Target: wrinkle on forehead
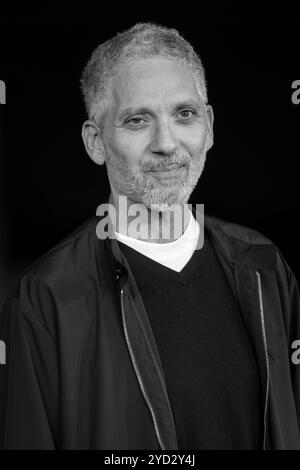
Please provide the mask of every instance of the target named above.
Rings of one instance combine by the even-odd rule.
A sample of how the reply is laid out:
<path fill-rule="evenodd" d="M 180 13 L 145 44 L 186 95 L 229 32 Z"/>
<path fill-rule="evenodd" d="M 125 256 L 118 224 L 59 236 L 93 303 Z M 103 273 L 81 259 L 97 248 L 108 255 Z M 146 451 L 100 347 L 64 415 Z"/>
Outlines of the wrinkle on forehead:
<path fill-rule="evenodd" d="M 158 108 L 171 106 L 175 101 L 193 100 L 203 104 L 203 101 L 199 93 L 194 76 L 190 67 L 180 60 L 159 57 L 159 58 L 140 59 L 132 63 L 126 64 L 115 76 L 112 81 L 112 93 L 114 114 L 121 113 L 123 108 L 132 107 L 153 107 Z"/>

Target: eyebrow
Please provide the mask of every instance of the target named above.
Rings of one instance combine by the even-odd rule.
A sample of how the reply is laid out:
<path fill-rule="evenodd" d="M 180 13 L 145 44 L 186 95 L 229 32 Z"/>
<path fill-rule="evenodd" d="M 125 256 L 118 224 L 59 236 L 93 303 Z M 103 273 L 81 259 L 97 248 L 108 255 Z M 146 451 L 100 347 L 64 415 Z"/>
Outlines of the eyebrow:
<path fill-rule="evenodd" d="M 149 108 L 148 108 L 144 106 L 142 107 L 128 107 L 121 111 L 120 115 L 118 116 L 118 120 L 122 120 L 126 115 L 143 114 L 153 114 L 153 111 Z M 177 111 L 180 109 L 187 107 L 192 107 L 198 109 L 196 110 L 201 110 L 201 104 L 198 102 L 194 100 L 185 100 L 178 102 L 173 105 L 173 110 Z"/>

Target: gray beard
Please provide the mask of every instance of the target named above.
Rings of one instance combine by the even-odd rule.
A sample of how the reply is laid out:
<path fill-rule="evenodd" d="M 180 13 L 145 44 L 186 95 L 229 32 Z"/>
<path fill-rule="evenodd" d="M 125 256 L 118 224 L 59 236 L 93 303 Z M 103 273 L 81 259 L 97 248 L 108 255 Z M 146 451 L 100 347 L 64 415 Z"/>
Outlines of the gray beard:
<path fill-rule="evenodd" d="M 127 196 L 132 202 L 143 204 L 148 208 L 158 210 L 170 209 L 174 205 L 182 205 L 187 203 L 204 169 L 206 158 L 206 148 L 193 160 L 189 157 L 184 157 L 184 160 L 187 165 L 185 169 L 185 173 L 181 179 L 178 179 L 178 184 L 174 187 L 169 184 L 170 180 L 161 178 L 161 185 L 149 173 L 142 171 L 143 164 L 134 169 L 130 169 L 123 161 L 116 158 L 106 144 L 106 162 L 108 175 L 111 186 L 116 194 Z M 122 179 L 118 182 L 117 174 Z"/>

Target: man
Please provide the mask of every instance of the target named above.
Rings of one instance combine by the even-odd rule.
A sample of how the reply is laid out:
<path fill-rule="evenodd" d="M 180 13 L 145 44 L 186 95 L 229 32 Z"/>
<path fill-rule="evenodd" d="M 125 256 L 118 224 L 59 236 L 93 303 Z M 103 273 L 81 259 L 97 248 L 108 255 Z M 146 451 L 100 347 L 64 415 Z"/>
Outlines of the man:
<path fill-rule="evenodd" d="M 206 85 L 202 63 L 190 44 L 174 30 L 150 24 L 139 24 L 97 47 L 83 72 L 81 83 L 89 119 L 83 124 L 82 135 L 86 151 L 95 163 L 106 166 L 111 189 L 109 204 L 99 207 L 100 216 L 92 218 L 27 269 L 3 311 L 0 335 L 7 348 L 7 364 L 1 367 L 1 447 L 9 449 L 300 449 L 300 369 L 292 355 L 300 335 L 298 286 L 292 272 L 273 243 L 254 230 L 206 216 L 203 227 L 201 215 L 188 207 L 187 202 L 203 170 L 207 152 L 213 144 L 213 111 L 207 100 Z M 140 212 L 136 224 L 137 206 Z"/>

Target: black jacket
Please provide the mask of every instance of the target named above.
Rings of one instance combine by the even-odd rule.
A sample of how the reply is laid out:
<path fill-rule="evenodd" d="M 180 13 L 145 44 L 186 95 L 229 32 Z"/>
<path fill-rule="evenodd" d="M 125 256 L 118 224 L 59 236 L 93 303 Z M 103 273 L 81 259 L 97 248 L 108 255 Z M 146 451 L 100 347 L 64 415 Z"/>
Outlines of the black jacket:
<path fill-rule="evenodd" d="M 160 359 L 150 324 L 133 276 L 116 240 L 98 240 L 95 229 L 100 217 L 93 217 L 28 268 L 22 276 L 12 296 L 5 303 L 0 320 L 0 339 L 6 343 L 6 365 L 0 365 L 0 447 L 6 449 L 178 449 L 175 427 Z M 205 226 L 238 302 L 256 351 L 265 403 L 262 425 L 264 429 L 263 449 L 300 449 L 300 366 L 291 361 L 293 341 L 300 339 L 300 310 L 298 286 L 294 276 L 279 251 L 271 242 L 256 231 L 205 215 Z"/>

